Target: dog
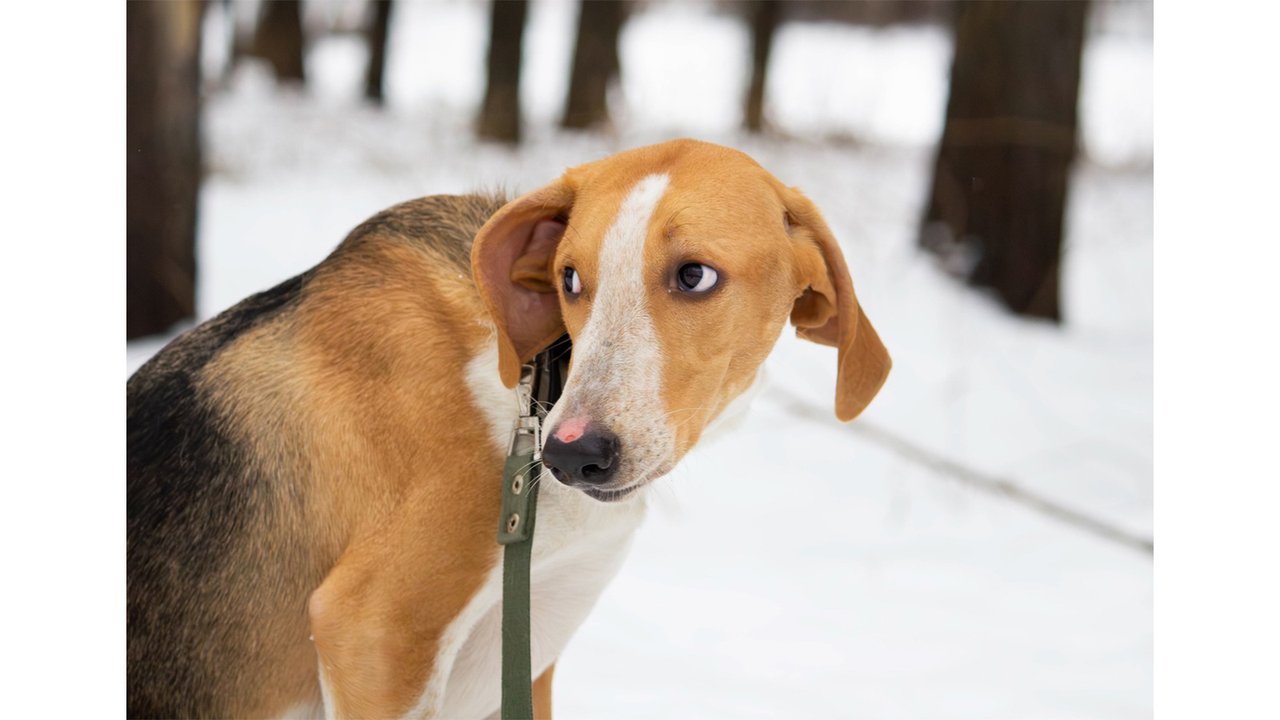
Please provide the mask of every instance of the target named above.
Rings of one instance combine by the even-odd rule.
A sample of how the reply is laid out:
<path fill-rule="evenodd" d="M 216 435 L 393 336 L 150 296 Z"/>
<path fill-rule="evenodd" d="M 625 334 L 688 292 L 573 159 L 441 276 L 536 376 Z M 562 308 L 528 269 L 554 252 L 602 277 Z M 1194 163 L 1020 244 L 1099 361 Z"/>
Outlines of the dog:
<path fill-rule="evenodd" d="M 789 319 L 803 338 L 837 348 L 836 416 L 848 422 L 867 406 L 887 378 L 891 359 L 859 304 L 837 241 L 813 203 L 736 149 L 681 139 L 632 150 L 570 169 L 549 185 L 512 200 L 480 195 L 426 197 L 393 207 L 360 224 L 320 265 L 234 306 L 173 341 L 129 378 L 127 389 L 127 712 L 134 717 L 487 717 L 497 713 L 500 697 L 501 552 L 495 540 L 503 462 L 518 408 L 514 388 L 523 363 L 567 331 L 574 345 L 564 394 L 547 416 L 531 593 L 535 715 L 549 718 L 554 663 L 620 565 L 645 509 L 646 488 L 669 471 L 751 385 Z"/>

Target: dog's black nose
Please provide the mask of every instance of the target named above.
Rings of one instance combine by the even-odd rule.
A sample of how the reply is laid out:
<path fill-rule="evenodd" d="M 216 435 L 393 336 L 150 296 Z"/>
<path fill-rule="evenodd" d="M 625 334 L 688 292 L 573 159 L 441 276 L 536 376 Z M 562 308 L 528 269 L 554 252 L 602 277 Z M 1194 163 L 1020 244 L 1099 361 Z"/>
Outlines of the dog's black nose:
<path fill-rule="evenodd" d="M 561 482 L 571 485 L 604 485 L 616 474 L 620 445 L 618 438 L 608 431 L 590 430 L 567 442 L 551 434 L 545 442 L 542 453 L 543 462 Z"/>

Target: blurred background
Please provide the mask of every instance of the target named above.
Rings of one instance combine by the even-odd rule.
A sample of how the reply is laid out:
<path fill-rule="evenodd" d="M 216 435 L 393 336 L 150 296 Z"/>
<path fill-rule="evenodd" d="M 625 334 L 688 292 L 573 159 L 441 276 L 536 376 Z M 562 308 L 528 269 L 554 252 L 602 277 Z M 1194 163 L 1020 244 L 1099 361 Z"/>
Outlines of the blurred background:
<path fill-rule="evenodd" d="M 739 429 L 698 449 L 653 492 L 653 511 L 620 575 L 556 667 L 557 717 L 1133 718 L 1152 713 L 1152 5 L 1148 2 L 949 2 L 453 0 L 141 1 L 128 2 L 127 358 L 129 374 L 179 332 L 323 259 L 355 225 L 387 205 L 427 194 L 532 190 L 568 167 L 632 147 L 687 136 L 737 147 L 814 200 L 842 243 L 861 301 L 894 358 L 894 373 L 866 414 L 847 427 L 833 418 L 835 353 L 785 334 L 766 366 L 769 381 Z"/>

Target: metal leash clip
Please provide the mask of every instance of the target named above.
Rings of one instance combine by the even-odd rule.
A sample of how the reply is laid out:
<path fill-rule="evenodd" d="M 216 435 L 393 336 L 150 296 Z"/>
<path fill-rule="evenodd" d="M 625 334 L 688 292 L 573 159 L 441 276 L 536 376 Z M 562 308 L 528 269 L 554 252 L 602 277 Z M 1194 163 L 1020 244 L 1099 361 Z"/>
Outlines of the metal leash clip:
<path fill-rule="evenodd" d="M 532 364 L 522 365 L 521 378 L 516 388 L 519 416 L 509 447 L 509 455 L 527 451 L 530 443 L 535 458 L 540 460 L 540 428 L 542 415 L 534 397 L 534 383 L 536 371 Z"/>
<path fill-rule="evenodd" d="M 534 393 L 535 368 L 533 364 L 525 364 L 521 370 L 521 377 L 516 389 L 519 417 L 513 430 L 503 474 L 502 511 L 497 543 L 504 545 L 529 540 L 531 529 L 530 499 L 532 495 L 531 487 L 541 473 L 540 448 L 541 413 L 535 402 Z"/>

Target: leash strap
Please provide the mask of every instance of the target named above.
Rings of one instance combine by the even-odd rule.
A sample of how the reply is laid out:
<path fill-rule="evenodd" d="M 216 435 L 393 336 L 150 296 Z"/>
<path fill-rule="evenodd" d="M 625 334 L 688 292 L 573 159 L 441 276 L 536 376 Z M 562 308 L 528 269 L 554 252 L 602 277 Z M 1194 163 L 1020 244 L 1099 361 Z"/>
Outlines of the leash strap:
<path fill-rule="evenodd" d="M 561 395 L 571 346 L 567 336 L 563 336 L 522 368 L 521 380 L 516 389 L 521 413 L 514 430 L 502 478 L 502 511 L 497 540 L 504 548 L 503 571 L 501 720 L 533 720 L 533 711 L 530 630 L 530 573 L 532 543 L 536 518 L 537 497 L 542 469 L 540 450 L 541 422 Z"/>

